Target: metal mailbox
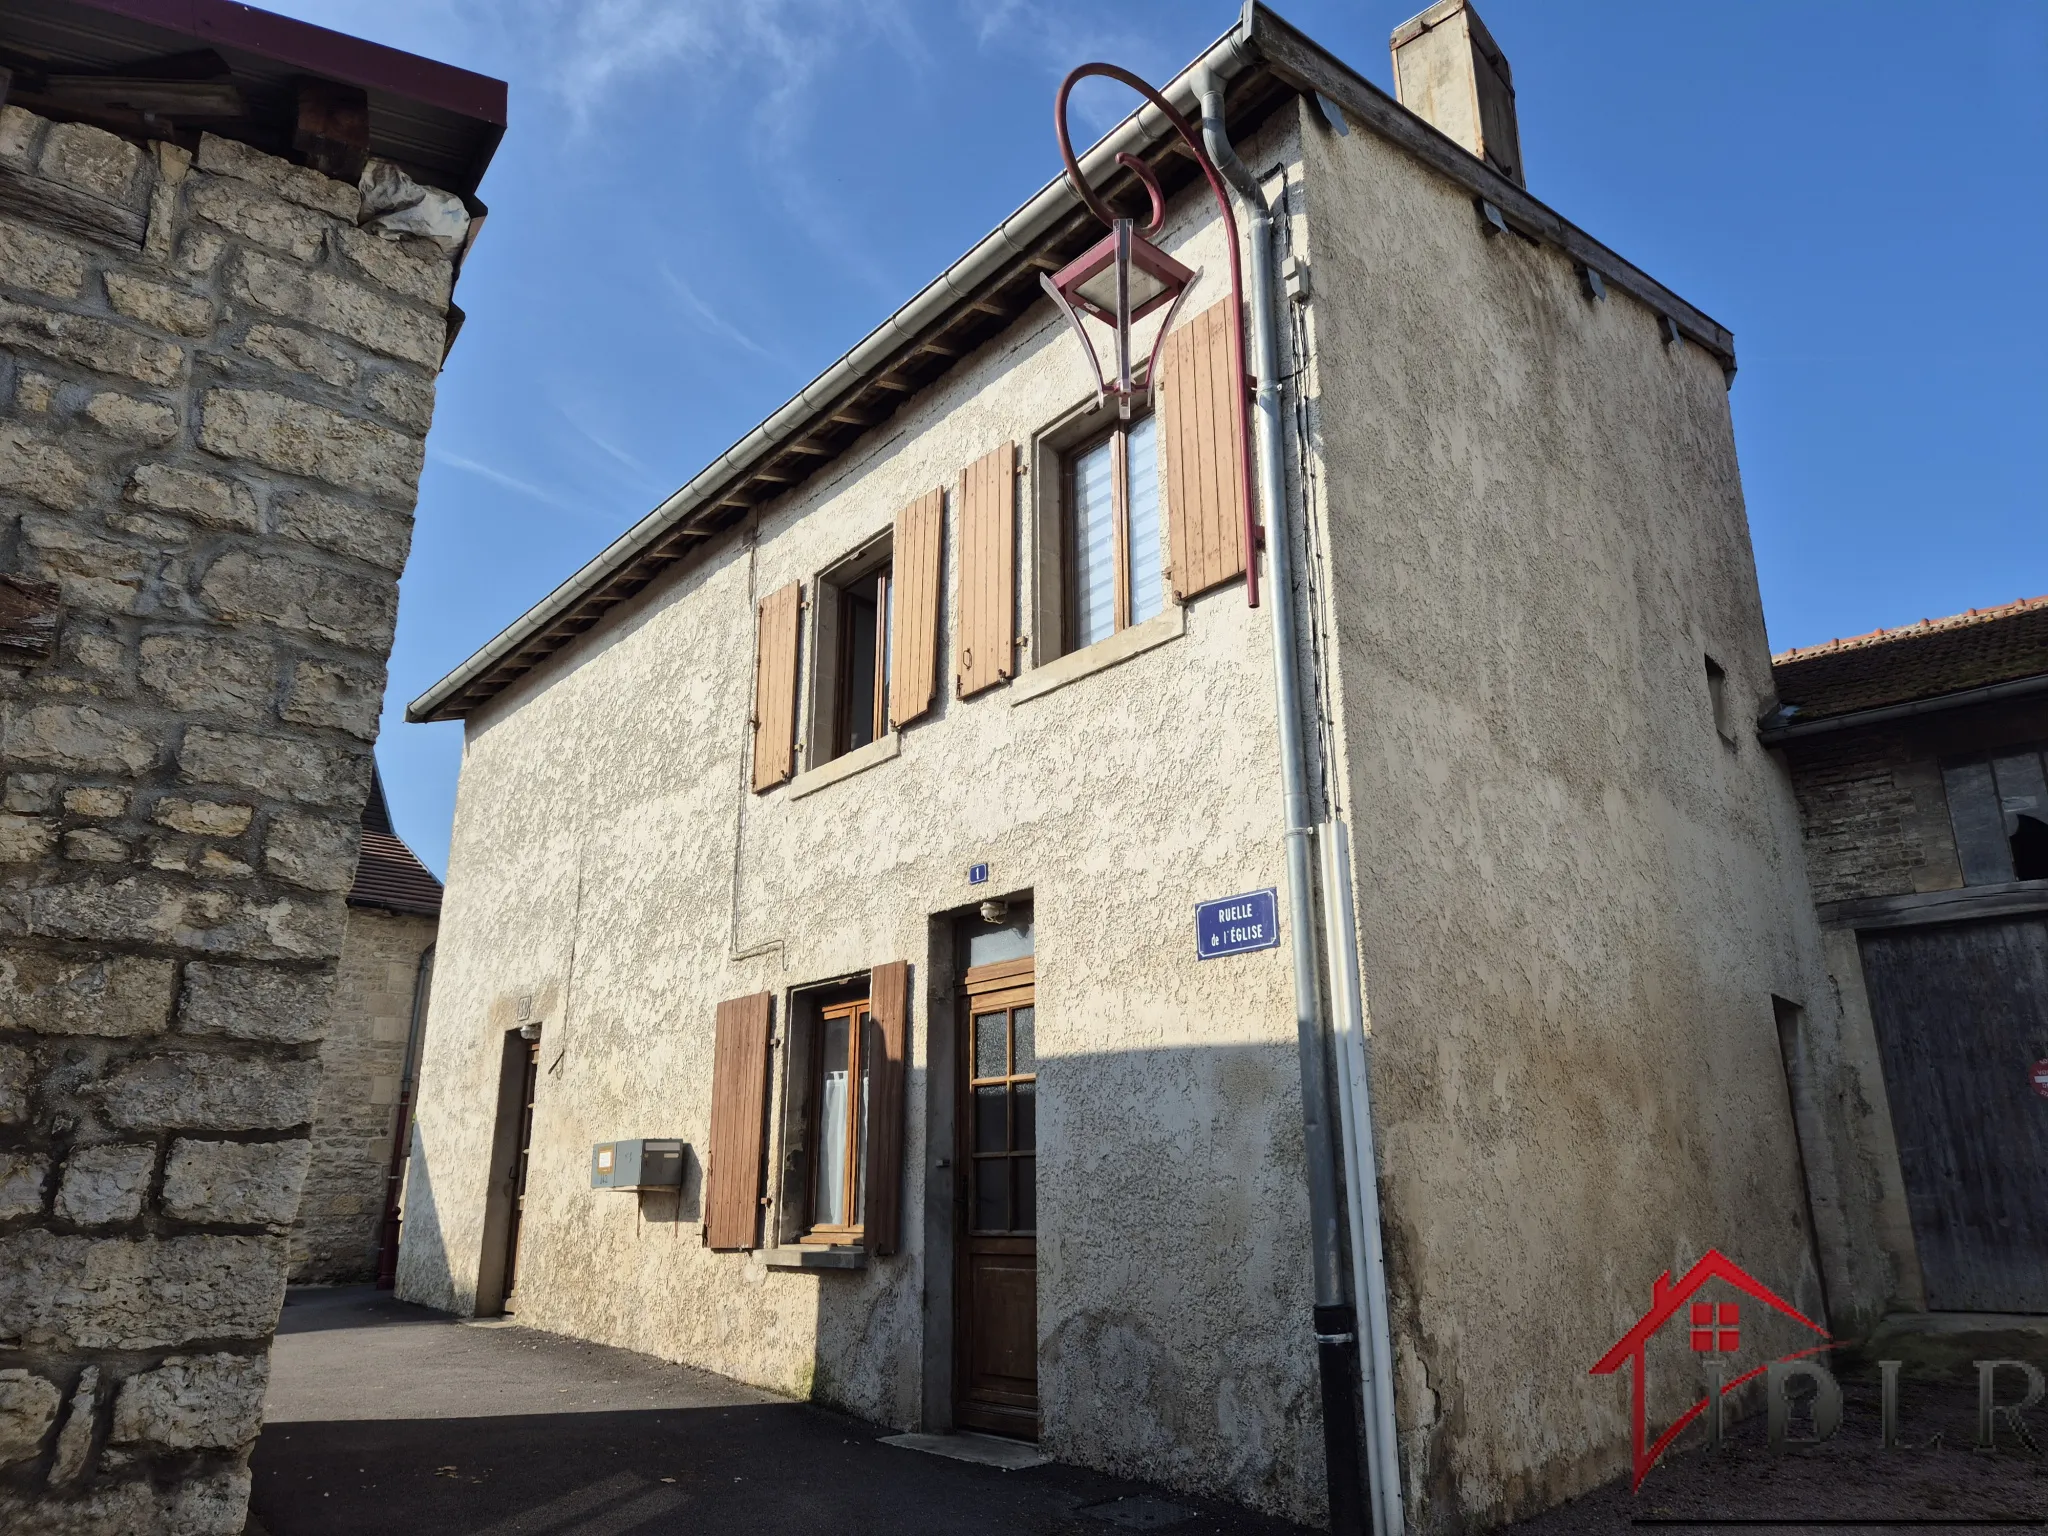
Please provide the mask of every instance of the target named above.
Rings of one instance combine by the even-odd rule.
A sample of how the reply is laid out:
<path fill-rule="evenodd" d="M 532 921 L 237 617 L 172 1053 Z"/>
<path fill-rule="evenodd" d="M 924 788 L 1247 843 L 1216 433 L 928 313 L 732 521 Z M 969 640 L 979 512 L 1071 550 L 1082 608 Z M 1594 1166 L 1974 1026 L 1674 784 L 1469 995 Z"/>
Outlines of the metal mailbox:
<path fill-rule="evenodd" d="M 591 1167 L 591 1184 L 594 1189 L 627 1190 L 669 1190 L 679 1188 L 682 1182 L 684 1142 L 677 1139 L 632 1138 L 594 1145 Z"/>

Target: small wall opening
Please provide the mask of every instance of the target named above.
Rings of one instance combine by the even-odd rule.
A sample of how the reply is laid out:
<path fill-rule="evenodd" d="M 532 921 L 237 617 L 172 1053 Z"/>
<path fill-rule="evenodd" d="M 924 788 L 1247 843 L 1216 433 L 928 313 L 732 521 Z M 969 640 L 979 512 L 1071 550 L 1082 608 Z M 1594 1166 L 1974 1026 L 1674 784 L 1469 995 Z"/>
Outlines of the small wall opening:
<path fill-rule="evenodd" d="M 1712 656 L 1705 656 L 1704 667 L 1714 727 L 1723 740 L 1731 745 L 1736 744 L 1737 738 L 1726 671 Z"/>
<path fill-rule="evenodd" d="M 2009 837 L 2012 856 L 2013 878 L 2017 880 L 2048 880 L 2048 822 L 2031 815 L 2018 814 L 2013 817 L 2016 825 Z"/>

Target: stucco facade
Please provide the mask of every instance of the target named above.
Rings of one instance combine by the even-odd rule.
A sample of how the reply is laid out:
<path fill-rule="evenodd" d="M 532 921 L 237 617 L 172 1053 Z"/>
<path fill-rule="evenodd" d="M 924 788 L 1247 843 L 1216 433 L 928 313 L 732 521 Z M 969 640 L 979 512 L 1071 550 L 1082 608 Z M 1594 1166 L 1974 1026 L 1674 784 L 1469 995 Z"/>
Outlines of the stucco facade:
<path fill-rule="evenodd" d="M 1270 623 L 1234 582 L 1074 655 L 1059 656 L 1038 587 L 1057 562 L 1050 448 L 1093 391 L 1066 324 L 1044 303 L 981 344 L 856 443 L 466 714 L 466 740 L 399 1275 L 402 1296 L 459 1312 L 494 1309 L 508 1035 L 540 1043 L 517 1279 L 521 1321 L 699 1365 L 906 1428 L 951 1426 L 957 926 L 987 896 L 1033 903 L 1038 1016 L 1037 1360 L 1042 1442 L 1051 1455 L 1312 1519 L 1323 1501 L 1294 1007 L 1286 949 L 1198 961 L 1193 903 L 1283 883 Z M 1585 1370 L 1643 1309 L 1655 1274 L 1722 1246 L 1808 1308 L 1821 1306 L 1772 999 L 1832 1009 L 1785 775 L 1753 741 L 1717 730 L 1703 661 L 1723 667 L 1745 723 L 1769 702 L 1770 674 L 1720 357 L 1664 334 L 1661 314 L 1618 286 L 1594 301 L 1569 255 L 1486 230 L 1464 182 L 1340 111 L 1378 112 L 1369 88 L 1321 54 L 1331 105 L 1290 93 L 1237 146 L 1282 208 L 1288 505 L 1272 512 L 1296 548 L 1303 633 L 1319 813 L 1350 819 L 1377 1106 L 1406 1498 L 1420 1528 L 1469 1529 L 1554 1503 L 1627 1465 L 1628 1396 Z M 756 604 L 792 580 L 805 588 L 992 447 L 1015 441 L 1027 467 L 1016 499 L 1018 675 L 862 749 L 761 794 L 749 785 Z M 820 1273 L 701 1243 L 717 1004 L 753 992 L 777 997 L 896 960 L 913 970 L 901 1251 Z M 626 1136 L 679 1137 L 694 1150 L 679 1196 L 593 1191 L 591 1146 Z M 1183 312 L 1199 315 L 1223 292 L 1223 232 L 1205 195 L 1174 197 L 1161 246 L 1202 275 Z M 779 1031 L 768 1115 L 771 1202 L 790 1087 Z M 949 497 L 944 591 L 954 593 L 960 542 Z M 941 679 L 957 664 L 951 605 L 940 627 Z"/>

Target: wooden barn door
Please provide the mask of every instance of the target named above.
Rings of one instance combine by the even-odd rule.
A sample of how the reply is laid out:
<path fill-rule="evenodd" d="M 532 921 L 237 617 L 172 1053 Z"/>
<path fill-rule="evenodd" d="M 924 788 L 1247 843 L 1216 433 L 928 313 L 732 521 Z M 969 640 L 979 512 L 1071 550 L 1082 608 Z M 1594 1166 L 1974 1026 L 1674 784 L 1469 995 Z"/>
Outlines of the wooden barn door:
<path fill-rule="evenodd" d="M 2034 1081 L 2036 1064 L 2048 1061 L 2048 915 L 1863 933 L 1861 949 L 1928 1304 L 1939 1311 L 2048 1313 L 2048 1099 Z"/>
<path fill-rule="evenodd" d="M 958 1159 L 966 1220 L 958 1248 L 956 1422 L 963 1427 L 1034 1440 L 1038 1432 L 1035 1203 L 1036 1077 L 1033 962 L 1028 958 L 969 969 L 960 1056 L 962 1064 Z"/>

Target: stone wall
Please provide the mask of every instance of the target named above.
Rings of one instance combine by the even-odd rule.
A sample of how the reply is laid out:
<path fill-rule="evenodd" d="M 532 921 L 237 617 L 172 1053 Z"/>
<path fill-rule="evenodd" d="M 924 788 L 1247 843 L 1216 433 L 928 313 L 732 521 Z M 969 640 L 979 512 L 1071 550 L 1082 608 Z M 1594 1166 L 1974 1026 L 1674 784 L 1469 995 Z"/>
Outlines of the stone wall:
<path fill-rule="evenodd" d="M 294 1283 L 364 1283 L 374 1278 L 401 1080 L 421 954 L 434 943 L 438 921 L 430 917 L 350 907 L 333 1005 L 321 1051 L 322 1077 L 312 1128 L 312 1160 L 291 1242 L 290 1277 Z"/>
<path fill-rule="evenodd" d="M 1805 852 L 1816 901 L 1823 903 L 1954 889 L 1964 884 L 1941 771 L 1942 762 L 1988 755 L 2048 740 L 2048 702 L 2021 700 L 1948 711 L 1789 742 L 1784 753 L 1798 795 Z"/>
<path fill-rule="evenodd" d="M 0 669 L 0 1529 L 238 1532 L 318 1085 L 319 1062 L 418 476 L 442 348 L 452 263 L 440 247 L 359 230 L 357 188 L 223 139 L 147 147 L 10 108 L 0 112 L 0 165 L 11 195 L 0 229 L 0 569 L 18 598 L 57 605 L 55 652 Z"/>

